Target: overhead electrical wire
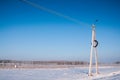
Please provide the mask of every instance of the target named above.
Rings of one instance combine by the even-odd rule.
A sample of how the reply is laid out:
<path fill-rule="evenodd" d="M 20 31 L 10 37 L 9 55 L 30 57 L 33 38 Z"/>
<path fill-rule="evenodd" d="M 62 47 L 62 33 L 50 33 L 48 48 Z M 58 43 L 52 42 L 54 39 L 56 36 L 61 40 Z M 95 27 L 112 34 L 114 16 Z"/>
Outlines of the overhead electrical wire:
<path fill-rule="evenodd" d="M 42 6 L 27 0 L 19 0 L 26 3 L 30 5 L 39 9 L 50 13 L 64 18 L 68 20 L 72 21 L 80 25 L 82 24 L 87 25 L 89 25 L 84 23 L 83 23 L 78 20 L 66 15 L 64 15 L 61 13 L 55 11 Z"/>

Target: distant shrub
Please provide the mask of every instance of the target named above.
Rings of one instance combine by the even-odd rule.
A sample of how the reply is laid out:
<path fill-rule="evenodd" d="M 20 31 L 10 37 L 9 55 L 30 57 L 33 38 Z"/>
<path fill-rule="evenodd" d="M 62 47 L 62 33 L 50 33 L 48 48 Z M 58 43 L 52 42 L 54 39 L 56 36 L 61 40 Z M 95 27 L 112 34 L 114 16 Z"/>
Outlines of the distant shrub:
<path fill-rule="evenodd" d="M 116 61 L 118 62 L 115 62 L 115 64 L 120 64 L 120 61 Z"/>

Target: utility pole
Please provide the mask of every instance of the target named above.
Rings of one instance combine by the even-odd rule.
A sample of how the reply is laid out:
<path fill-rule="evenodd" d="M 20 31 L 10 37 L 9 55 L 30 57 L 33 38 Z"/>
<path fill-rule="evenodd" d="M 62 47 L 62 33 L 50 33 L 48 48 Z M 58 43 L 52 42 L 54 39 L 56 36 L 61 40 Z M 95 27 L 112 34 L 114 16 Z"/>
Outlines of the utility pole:
<path fill-rule="evenodd" d="M 88 75 L 91 76 L 92 76 L 92 61 L 93 51 L 95 53 L 95 57 L 96 69 L 96 74 L 100 73 L 98 71 L 98 56 L 97 52 L 98 40 L 97 42 L 96 38 L 95 25 L 93 23 L 92 28 L 92 38 L 91 42 L 92 42 L 90 54 L 90 60 L 89 67 L 89 71 Z"/>

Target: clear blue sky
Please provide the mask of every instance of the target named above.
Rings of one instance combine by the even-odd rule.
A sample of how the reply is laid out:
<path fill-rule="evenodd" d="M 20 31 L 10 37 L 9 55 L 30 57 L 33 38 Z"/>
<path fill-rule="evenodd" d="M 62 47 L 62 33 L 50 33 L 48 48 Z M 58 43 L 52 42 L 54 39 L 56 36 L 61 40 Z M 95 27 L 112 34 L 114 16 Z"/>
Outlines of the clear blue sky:
<path fill-rule="evenodd" d="M 99 42 L 98 50 L 99 60 L 101 62 L 112 62 L 120 60 L 120 0 L 28 0 L 30 1 L 37 4 L 58 12 L 76 19 L 80 21 L 81 24 L 78 24 L 72 21 L 66 19 L 62 17 L 55 15 L 43 10 L 38 9 L 28 4 L 22 2 L 18 0 L 0 0 L 0 59 L 4 59 L 25 60 L 78 60 L 89 61 L 90 50 L 91 42 L 91 25 L 97 18 L 99 21 L 96 25 L 96 29 L 97 39 Z"/>

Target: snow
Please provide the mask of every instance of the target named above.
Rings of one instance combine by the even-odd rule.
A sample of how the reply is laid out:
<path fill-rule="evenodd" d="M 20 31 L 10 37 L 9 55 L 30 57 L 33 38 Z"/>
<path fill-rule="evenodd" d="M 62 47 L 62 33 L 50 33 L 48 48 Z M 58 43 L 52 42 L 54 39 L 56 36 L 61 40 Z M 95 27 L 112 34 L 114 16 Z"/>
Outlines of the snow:
<path fill-rule="evenodd" d="M 99 70 L 100 74 L 96 75 L 95 73 L 95 69 L 93 69 L 93 76 L 88 76 L 88 68 L 86 67 L 74 67 L 70 68 L 47 68 L 31 69 L 0 69 L 0 80 L 120 80 L 120 67 L 100 67 Z"/>

